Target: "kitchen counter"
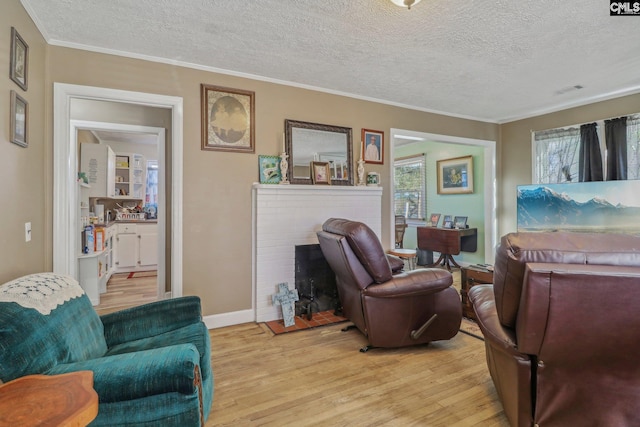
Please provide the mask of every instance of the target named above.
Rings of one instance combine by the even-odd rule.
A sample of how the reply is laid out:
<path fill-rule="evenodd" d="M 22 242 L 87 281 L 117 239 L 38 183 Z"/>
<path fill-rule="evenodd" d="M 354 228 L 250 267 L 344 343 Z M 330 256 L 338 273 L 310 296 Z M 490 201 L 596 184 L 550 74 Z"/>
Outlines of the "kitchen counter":
<path fill-rule="evenodd" d="M 158 220 L 156 219 L 149 219 L 147 220 L 116 220 L 107 222 L 100 224 L 94 224 L 95 227 L 103 227 L 107 228 L 114 225 L 119 224 L 157 224 Z"/>

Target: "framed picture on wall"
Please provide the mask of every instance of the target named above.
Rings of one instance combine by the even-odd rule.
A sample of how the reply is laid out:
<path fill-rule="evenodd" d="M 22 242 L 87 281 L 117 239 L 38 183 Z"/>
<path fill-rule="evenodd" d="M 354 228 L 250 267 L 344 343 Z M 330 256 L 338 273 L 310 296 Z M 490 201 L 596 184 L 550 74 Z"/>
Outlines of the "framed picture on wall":
<path fill-rule="evenodd" d="M 473 180 L 473 156 L 466 156 L 461 157 L 437 161 L 437 194 L 462 194 L 473 193 L 474 189 Z"/>
<path fill-rule="evenodd" d="M 383 164 L 384 148 L 384 132 L 375 130 L 366 129 L 362 129 L 362 157 L 365 163 L 379 164 Z"/>
<path fill-rule="evenodd" d="M 11 90 L 10 95 L 10 141 L 23 147 L 28 147 L 28 102 L 18 95 L 15 91 Z"/>
<path fill-rule="evenodd" d="M 28 76 L 28 46 L 27 44 L 14 27 L 12 27 L 11 30 L 10 66 L 10 78 L 21 88 L 26 91 L 27 90 Z"/>
<path fill-rule="evenodd" d="M 211 150 L 253 153 L 255 149 L 254 139 L 255 119 L 255 109 L 254 92 L 237 89 L 201 84 L 201 109 L 202 133 L 201 150 Z"/>

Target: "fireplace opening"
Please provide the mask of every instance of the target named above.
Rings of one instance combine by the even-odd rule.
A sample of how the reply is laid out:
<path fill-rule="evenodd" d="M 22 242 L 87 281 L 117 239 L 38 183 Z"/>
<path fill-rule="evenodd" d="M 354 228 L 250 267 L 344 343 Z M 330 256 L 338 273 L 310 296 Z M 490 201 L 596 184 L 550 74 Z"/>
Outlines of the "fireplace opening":
<path fill-rule="evenodd" d="M 298 292 L 299 299 L 295 304 L 295 313 L 299 316 L 306 316 L 308 320 L 311 320 L 313 313 L 334 310 L 335 314 L 341 315 L 341 307 L 336 284 L 335 275 L 323 255 L 319 244 L 314 244 L 310 245 L 295 245 L 295 287 Z"/>

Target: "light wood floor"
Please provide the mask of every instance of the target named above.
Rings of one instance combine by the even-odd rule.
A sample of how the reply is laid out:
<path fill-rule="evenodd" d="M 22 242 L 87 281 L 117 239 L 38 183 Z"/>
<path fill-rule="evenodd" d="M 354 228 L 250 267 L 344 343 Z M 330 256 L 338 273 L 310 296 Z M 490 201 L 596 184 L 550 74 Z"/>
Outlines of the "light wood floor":
<path fill-rule="evenodd" d="M 157 276 L 155 271 L 153 272 L 140 272 L 135 274 L 133 278 L 129 279 L 129 273 L 116 273 L 112 275 L 107 284 L 107 292 L 100 295 L 100 304 L 94 307 L 99 315 L 105 314 L 158 300 L 157 293 Z"/>
<path fill-rule="evenodd" d="M 367 342 L 357 329 L 341 333 L 342 324 L 275 336 L 264 324 L 248 323 L 209 331 L 212 344 L 211 360 L 214 373 L 214 401 L 207 427 L 220 426 L 424 426 L 434 427 L 467 426 L 508 427 L 508 423 L 487 370 L 483 342 L 460 332 L 451 340 L 400 349 L 374 349 L 365 354 L 358 351 Z M 95 308 L 101 314 L 156 300 L 155 276 L 127 279 L 128 273 L 112 275 L 106 294 L 101 295 L 101 305 Z M 459 272 L 454 269 L 454 283 L 459 290 Z"/>
<path fill-rule="evenodd" d="M 358 351 L 367 341 L 356 329 L 341 333 L 342 324 L 275 336 L 262 324 L 251 323 L 211 330 L 212 352 L 212 365 L 214 373 L 214 402 L 207 426 L 449 426 L 509 426 L 486 368 L 484 342 L 461 333 L 450 340 L 399 349 L 373 349 L 364 354 Z"/>

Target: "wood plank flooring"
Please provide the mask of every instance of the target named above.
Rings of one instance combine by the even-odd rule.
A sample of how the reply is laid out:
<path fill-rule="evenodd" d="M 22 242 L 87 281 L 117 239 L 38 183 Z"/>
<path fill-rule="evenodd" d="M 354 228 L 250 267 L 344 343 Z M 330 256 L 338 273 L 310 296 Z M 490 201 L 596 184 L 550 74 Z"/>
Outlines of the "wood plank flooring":
<path fill-rule="evenodd" d="M 367 342 L 357 330 L 341 332 L 342 324 L 275 336 L 262 324 L 251 323 L 210 330 L 215 387 L 213 405 L 207 426 L 429 426 L 484 426 L 507 427 L 508 423 L 487 370 L 483 341 L 460 333 L 450 340 L 399 349 L 374 349 L 361 354 L 358 349 Z"/>
<path fill-rule="evenodd" d="M 264 324 L 248 323 L 209 331 L 212 344 L 211 358 L 214 374 L 214 402 L 206 426 L 427 426 L 431 427 L 470 426 L 505 427 L 509 425 L 497 396 L 486 366 L 484 342 L 460 332 L 451 340 L 400 349 L 372 349 L 367 354 L 357 351 L 367 342 L 358 330 L 340 332 L 345 323 L 275 336 Z M 113 275 L 96 311 L 102 314 L 156 300 L 155 276 L 127 279 L 128 273 Z M 455 283 L 459 290 L 459 273 L 454 270 Z"/>
<path fill-rule="evenodd" d="M 94 307 L 99 315 L 105 314 L 158 300 L 157 291 L 157 275 L 152 272 L 141 272 L 135 274 L 133 278 L 129 279 L 129 273 L 116 273 L 112 275 L 107 284 L 107 292 L 100 295 L 100 304 Z"/>
<path fill-rule="evenodd" d="M 462 333 L 450 340 L 399 349 L 374 349 L 362 354 L 358 349 L 366 344 L 364 336 L 357 330 L 342 332 L 343 324 L 275 336 L 264 324 L 248 323 L 210 331 L 212 346 L 212 365 L 214 372 L 214 403 L 206 426 L 396 426 L 463 427 L 470 426 L 505 427 L 509 425 L 488 372 L 483 341 Z M 454 286 L 460 290 L 460 271 L 453 270 Z"/>

